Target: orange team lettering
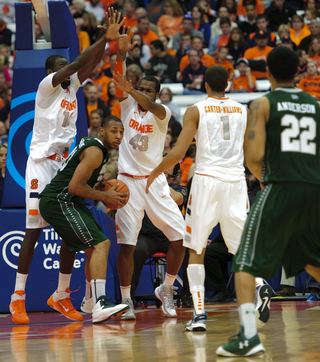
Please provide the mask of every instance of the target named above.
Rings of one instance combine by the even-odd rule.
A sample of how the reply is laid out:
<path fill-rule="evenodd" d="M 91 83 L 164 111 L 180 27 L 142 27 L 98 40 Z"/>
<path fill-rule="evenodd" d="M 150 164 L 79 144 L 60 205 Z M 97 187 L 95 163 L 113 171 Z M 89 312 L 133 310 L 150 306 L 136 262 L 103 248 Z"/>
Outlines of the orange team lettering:
<path fill-rule="evenodd" d="M 33 190 L 38 188 L 38 179 L 32 179 L 31 182 L 31 189 L 33 189 Z"/>
<path fill-rule="evenodd" d="M 153 125 L 145 124 L 147 125 L 142 125 L 138 122 L 132 119 L 130 119 L 129 123 L 129 127 L 133 128 L 134 129 L 139 132 L 144 133 L 152 133 L 153 131 Z"/>
<path fill-rule="evenodd" d="M 204 107 L 206 113 L 212 112 L 213 113 L 242 113 L 242 109 L 241 107 L 231 106 L 214 106 L 210 105 Z"/>
<path fill-rule="evenodd" d="M 72 111 L 76 109 L 76 100 L 75 100 L 71 103 L 68 101 L 63 99 L 61 103 L 61 107 L 68 110 L 68 111 Z"/>

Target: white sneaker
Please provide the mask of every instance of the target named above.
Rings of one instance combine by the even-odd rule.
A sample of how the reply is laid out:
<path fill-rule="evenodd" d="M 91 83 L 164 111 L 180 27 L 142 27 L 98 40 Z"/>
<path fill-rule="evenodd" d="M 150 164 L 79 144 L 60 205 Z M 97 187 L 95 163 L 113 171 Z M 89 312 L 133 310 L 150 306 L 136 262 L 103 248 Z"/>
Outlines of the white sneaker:
<path fill-rule="evenodd" d="M 88 300 L 84 297 L 82 301 L 81 306 L 80 308 L 82 312 L 89 314 L 93 313 L 92 312 L 93 306 L 94 308 L 93 303 L 93 298 L 88 299 Z"/>
<path fill-rule="evenodd" d="M 155 295 L 162 303 L 162 309 L 164 313 L 167 317 L 177 317 L 177 314 L 175 308 L 173 299 L 173 295 L 175 292 L 174 290 L 178 288 L 173 286 L 168 286 L 164 284 L 162 284 L 162 285 L 156 288 L 155 291 Z"/>
<path fill-rule="evenodd" d="M 124 304 L 112 305 L 114 304 L 109 303 L 107 298 L 105 297 L 107 296 L 103 296 L 99 297 L 92 311 L 92 321 L 93 323 L 97 323 L 119 315 L 121 315 L 129 310 L 130 308 L 128 305 Z"/>
<path fill-rule="evenodd" d="M 270 316 L 270 309 L 271 297 L 272 297 L 274 293 L 272 288 L 267 284 L 257 287 L 255 295 L 255 302 L 256 316 L 257 328 L 262 328 L 268 320 Z"/>
<path fill-rule="evenodd" d="M 207 312 L 203 313 L 199 315 L 196 315 L 195 310 L 193 313 L 193 318 L 186 324 L 185 329 L 187 331 L 206 331 Z"/>
<path fill-rule="evenodd" d="M 124 298 L 126 299 L 122 300 L 121 304 L 125 304 L 129 306 L 130 307 L 129 311 L 128 311 L 125 313 L 119 318 L 122 320 L 135 320 L 136 318 L 135 314 L 134 313 L 134 307 L 133 302 L 131 299 L 127 298 Z"/>

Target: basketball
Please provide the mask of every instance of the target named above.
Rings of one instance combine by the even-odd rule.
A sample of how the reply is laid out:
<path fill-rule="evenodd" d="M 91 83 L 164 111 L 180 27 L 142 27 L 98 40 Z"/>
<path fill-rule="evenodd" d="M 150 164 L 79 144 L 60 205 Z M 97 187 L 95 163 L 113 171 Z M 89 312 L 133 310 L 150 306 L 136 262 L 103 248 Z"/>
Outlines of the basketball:
<path fill-rule="evenodd" d="M 118 183 L 119 185 L 116 189 L 117 192 L 124 193 L 128 193 L 128 198 L 125 204 L 121 206 L 118 207 L 118 209 L 123 207 L 128 202 L 130 195 L 129 189 L 125 183 L 123 181 L 115 179 L 111 179 L 111 180 L 106 181 L 103 188 L 102 187 L 101 191 L 106 191 L 110 189 L 110 188 L 114 186 Z M 110 209 L 114 209 L 114 207 L 112 204 L 104 203 L 105 207 Z"/>

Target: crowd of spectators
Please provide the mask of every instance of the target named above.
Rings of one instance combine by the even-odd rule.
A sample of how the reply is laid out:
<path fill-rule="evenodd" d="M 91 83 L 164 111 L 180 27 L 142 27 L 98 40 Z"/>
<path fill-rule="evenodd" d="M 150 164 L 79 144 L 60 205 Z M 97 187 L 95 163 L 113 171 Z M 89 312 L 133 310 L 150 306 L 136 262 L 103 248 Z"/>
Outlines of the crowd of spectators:
<path fill-rule="evenodd" d="M 320 0 L 238 0 L 150 0 L 146 3 L 142 0 L 69 0 L 68 5 L 75 22 L 78 36 L 80 53 L 96 41 L 100 30 L 96 27 L 103 21 L 105 10 L 111 5 L 126 16 L 125 26 L 130 26 L 134 34 L 132 41 L 136 43 L 135 47 L 128 53 L 126 63 L 126 75 L 134 87 L 138 87 L 139 82 L 144 75 L 155 75 L 162 84 L 182 83 L 184 95 L 205 94 L 204 75 L 207 68 L 213 65 L 220 65 L 228 69 L 230 85 L 229 92 L 254 92 L 257 88 L 257 81 L 266 77 L 266 57 L 273 47 L 286 46 L 297 52 L 300 60 L 300 69 L 295 80 L 297 87 L 305 90 L 315 97 L 320 99 L 320 85 L 318 69 L 320 65 Z M 120 108 L 112 80 L 117 51 L 117 42 L 112 42 L 107 45 L 101 62 L 83 85 L 89 135 L 95 135 L 102 119 L 110 114 L 120 116 Z M 10 123 L 11 84 L 14 68 L 14 44 L 11 30 L 7 27 L 6 18 L 0 15 L 0 145 L 7 142 Z M 162 87 L 159 101 L 169 106 L 172 111 L 172 120 L 181 125 L 182 113 L 178 104 L 174 104 L 174 96 L 170 87 Z M 40 24 L 35 22 L 35 41 L 45 41 Z M 175 142 L 176 134 L 171 141 Z"/>

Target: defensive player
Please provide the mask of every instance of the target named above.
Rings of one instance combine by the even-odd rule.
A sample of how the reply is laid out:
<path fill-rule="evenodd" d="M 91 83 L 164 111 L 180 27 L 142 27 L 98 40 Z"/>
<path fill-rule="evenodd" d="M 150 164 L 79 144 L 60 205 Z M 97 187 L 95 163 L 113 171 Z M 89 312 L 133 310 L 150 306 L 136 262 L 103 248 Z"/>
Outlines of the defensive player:
<path fill-rule="evenodd" d="M 126 33 L 120 36 L 119 30 L 125 20 L 121 20 L 121 14 L 114 13 L 113 9 L 109 8 L 106 20 L 100 31 L 99 40 L 69 65 L 66 58 L 59 55 L 53 55 L 48 58 L 45 65 L 48 76 L 42 80 L 38 89 L 35 104 L 35 114 L 33 132 L 26 172 L 26 233 L 21 246 L 18 264 L 18 270 L 16 278 L 15 291 L 11 298 L 10 311 L 12 315 L 12 320 L 17 323 L 29 323 L 25 308 L 25 286 L 34 251 L 34 247 L 40 235 L 42 227 L 49 225 L 42 218 L 39 212 L 39 203 L 38 196 L 56 173 L 61 166 L 76 133 L 77 107 L 76 93 L 81 84 L 88 76 L 101 59 L 107 41 L 115 40 L 120 37 L 127 37 Z M 58 287 L 54 295 L 54 308 L 73 320 L 83 320 L 82 315 L 74 309 L 69 297 L 70 292 L 69 287 L 75 253 L 70 253 L 62 240 L 60 255 L 60 270 Z"/>
<path fill-rule="evenodd" d="M 217 349 L 217 354 L 223 356 L 248 356 L 264 351 L 264 347 L 260 341 L 257 333 L 253 305 L 254 276 L 260 275 L 265 278 L 271 278 L 276 276 L 282 263 L 288 277 L 293 276 L 305 270 L 320 282 L 320 245 L 319 241 L 320 227 L 319 219 L 320 211 L 320 170 L 319 165 L 320 133 L 320 115 L 319 104 L 313 97 L 299 89 L 293 87 L 294 77 L 298 74 L 299 59 L 295 52 L 285 47 L 277 47 L 268 54 L 267 61 L 267 75 L 271 83 L 272 91 L 264 96 L 253 101 L 250 107 L 249 125 L 245 137 L 245 155 L 246 163 L 252 174 L 264 184 L 264 189 L 257 197 L 248 217 L 238 251 L 234 258 L 232 269 L 235 274 L 235 279 L 241 326 L 238 336 L 228 344 Z"/>
<path fill-rule="evenodd" d="M 145 194 L 146 181 L 152 169 L 161 161 L 167 128 L 171 113 L 169 108 L 154 101 L 159 97 L 160 83 L 156 78 L 151 76 L 146 77 L 141 80 L 137 90 L 131 87 L 125 76 L 125 63 L 126 53 L 134 44 L 129 44 L 129 39 L 125 38 L 119 39 L 119 50 L 115 67 L 116 88 L 120 91 L 121 117 L 125 129 L 124 138 L 119 150 L 119 179 L 123 180 L 129 187 L 131 196 L 127 205 L 118 211 L 116 215 L 116 223 L 119 229 L 121 245 L 117 263 L 122 299 L 122 303 L 127 303 L 131 309 L 121 318 L 128 319 L 135 319 L 132 301 L 130 297 L 130 287 L 133 270 L 133 255 L 145 210 L 154 225 L 162 231 L 171 242 L 167 255 L 167 271 L 164 283 L 155 290 L 155 294 L 162 302 L 162 310 L 167 317 L 176 317 L 173 299 L 173 285 L 184 256 L 184 249 L 182 245 L 183 231 L 183 218 L 177 205 L 171 197 L 166 177 L 162 174 L 150 190 L 149 196 Z"/>
<path fill-rule="evenodd" d="M 228 72 L 222 66 L 212 66 L 205 72 L 205 87 L 209 97 L 205 100 L 188 107 L 184 116 L 184 125 L 175 147 L 151 173 L 147 183 L 147 194 L 154 181 L 161 172 L 182 159 L 193 138 L 196 138 L 197 149 L 195 174 L 193 178 L 186 214 L 186 227 L 183 245 L 190 248 L 189 262 L 187 273 L 195 310 L 192 320 L 186 324 L 186 331 L 206 331 L 207 314 L 204 310 L 204 287 L 205 271 L 203 263 L 208 237 L 213 229 L 219 221 L 224 239 L 230 253 L 234 255 L 238 247 L 246 218 L 247 196 L 247 189 L 244 171 L 243 141 L 247 123 L 247 109 L 242 105 L 224 96 L 228 80 Z M 269 286 L 261 286 L 258 291 L 269 289 Z"/>
<path fill-rule="evenodd" d="M 40 194 L 40 211 L 43 218 L 54 227 L 59 236 L 64 240 L 71 253 L 84 250 L 90 258 L 89 264 L 91 279 L 91 286 L 94 307 L 92 311 L 92 323 L 100 322 L 129 310 L 129 306 L 125 304 L 113 305 L 108 303 L 105 293 L 107 263 L 110 247 L 110 242 L 106 237 L 90 211 L 85 205 L 85 199 L 98 200 L 110 203 L 116 208 L 124 204 L 127 199 L 127 194 L 115 191 L 117 185 L 104 192 L 93 188 L 97 181 L 103 166 L 107 163 L 109 156 L 108 152 L 119 147 L 123 136 L 123 126 L 121 120 L 114 116 L 108 116 L 102 123 L 100 130 L 99 139 L 86 137 L 81 139 L 79 143 L 56 175 Z M 47 301 L 50 306 L 54 306 L 54 295 Z"/>

